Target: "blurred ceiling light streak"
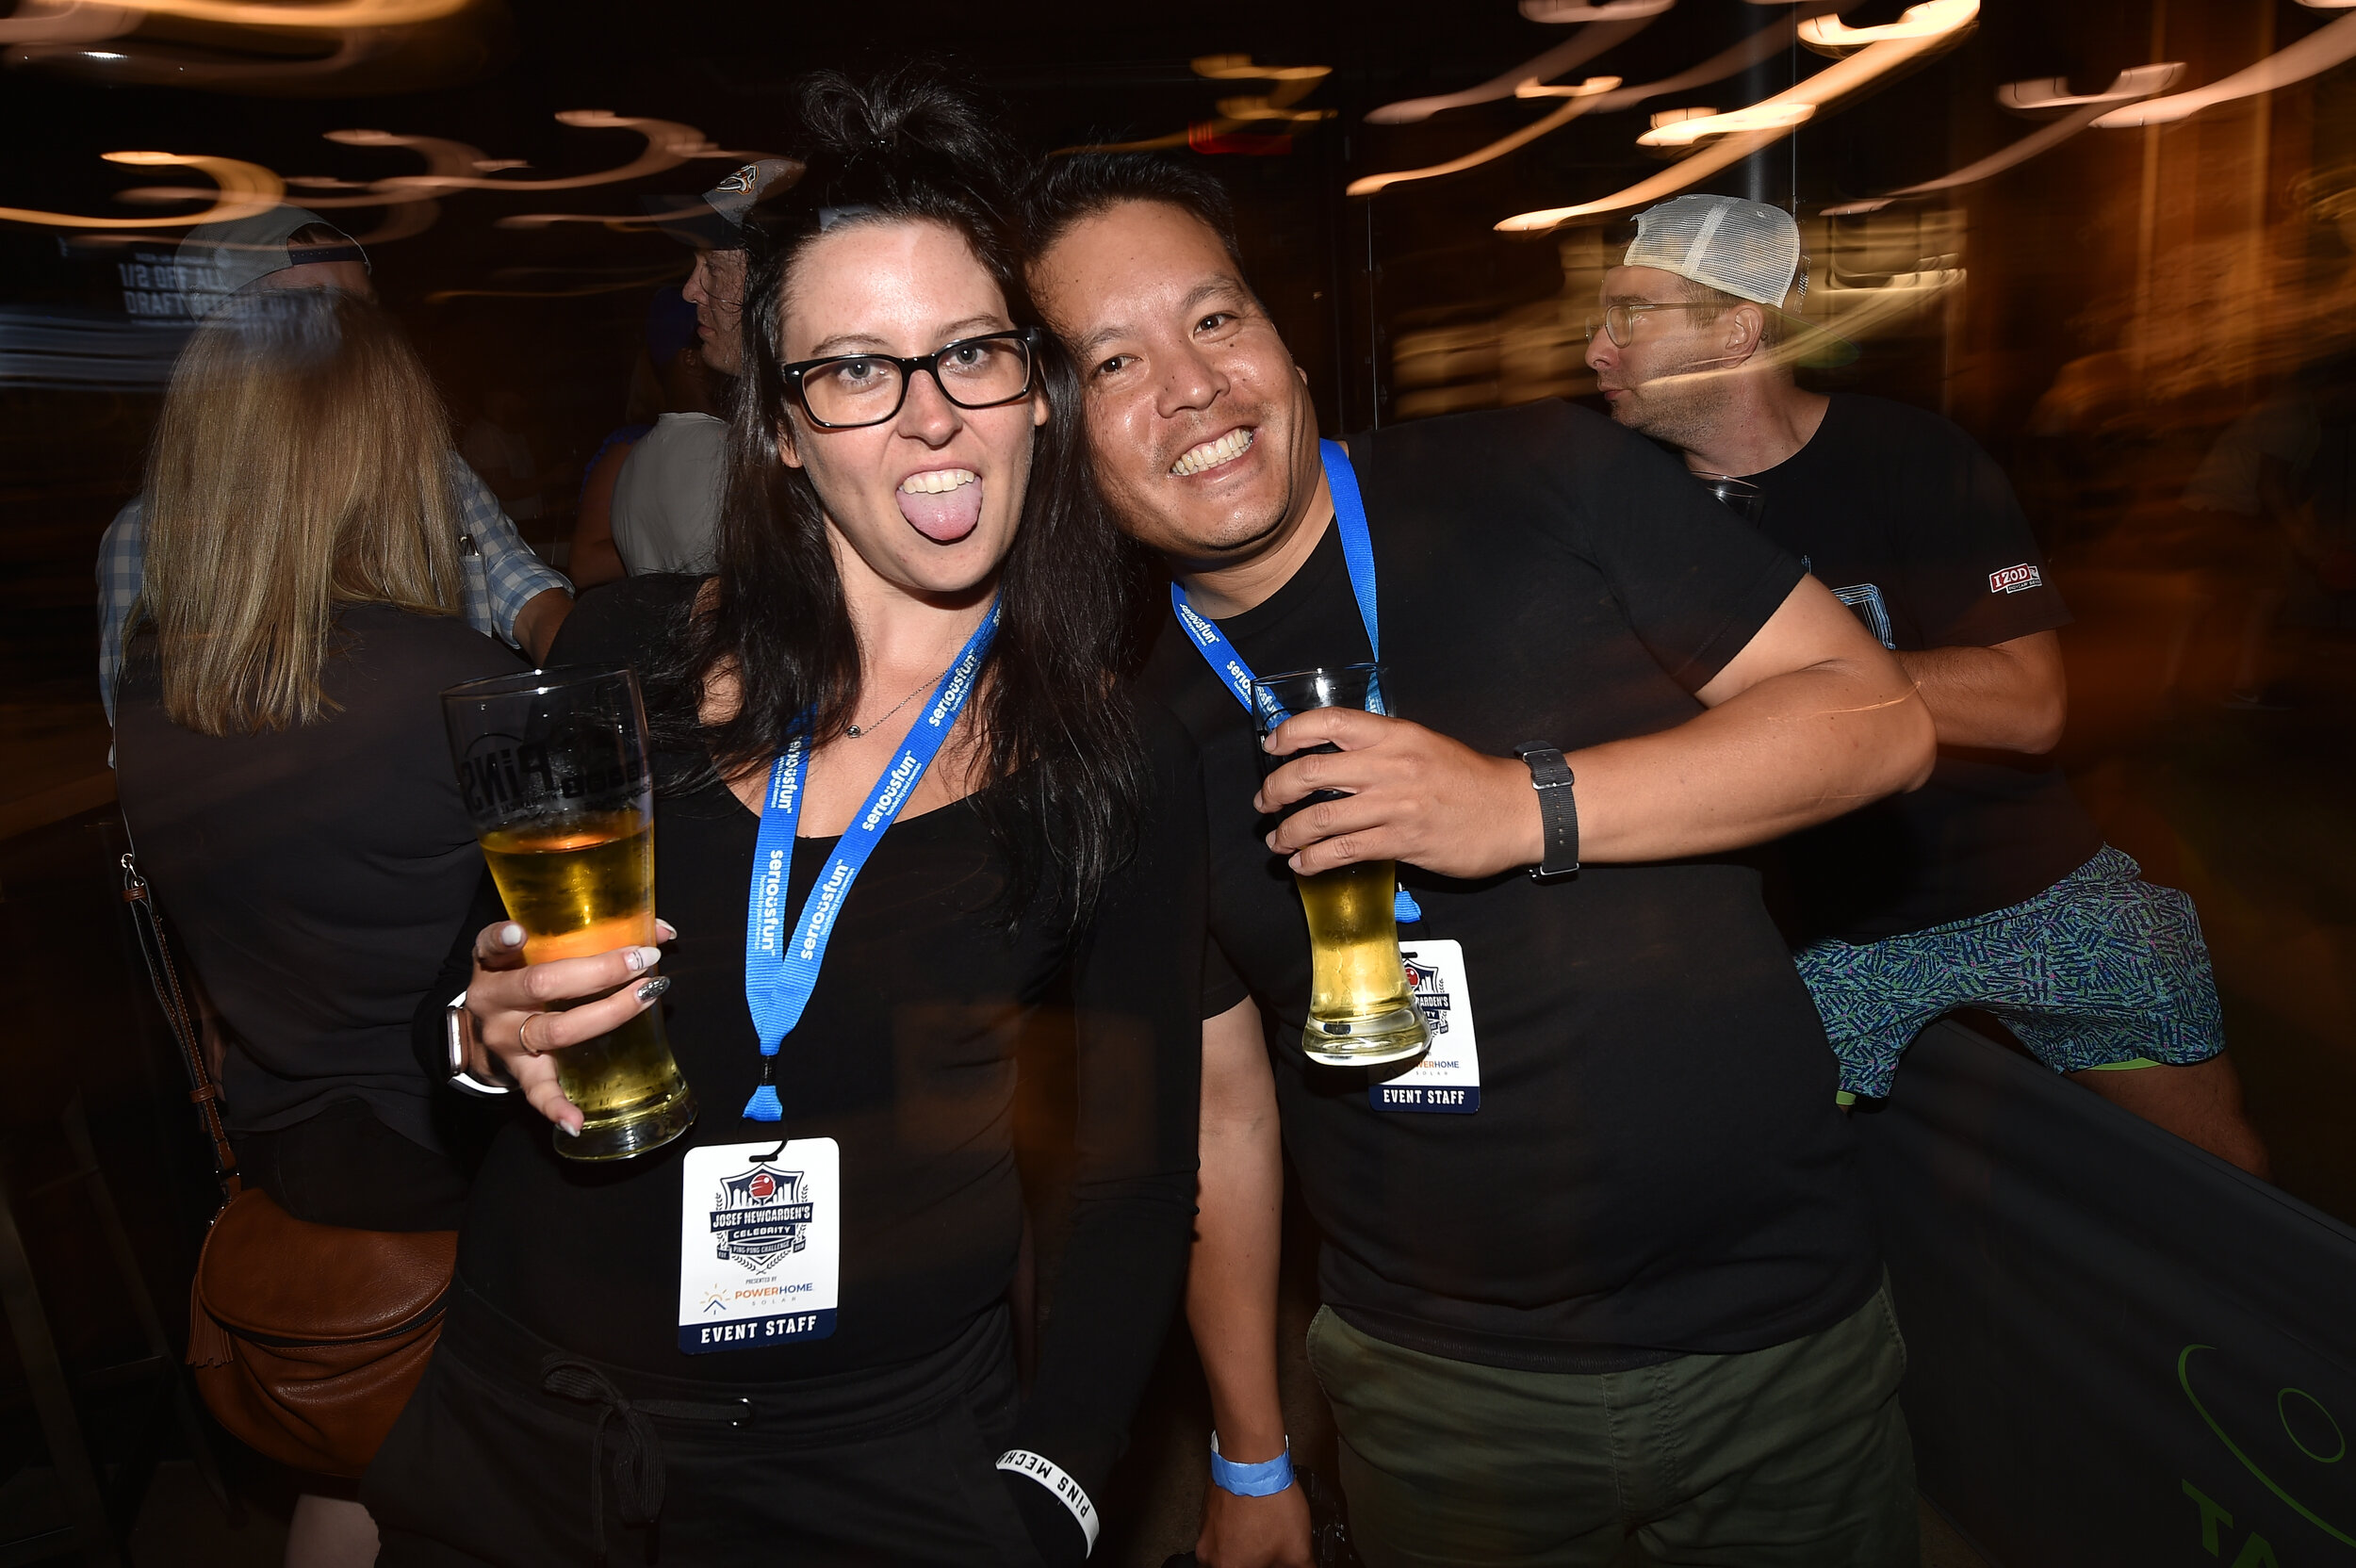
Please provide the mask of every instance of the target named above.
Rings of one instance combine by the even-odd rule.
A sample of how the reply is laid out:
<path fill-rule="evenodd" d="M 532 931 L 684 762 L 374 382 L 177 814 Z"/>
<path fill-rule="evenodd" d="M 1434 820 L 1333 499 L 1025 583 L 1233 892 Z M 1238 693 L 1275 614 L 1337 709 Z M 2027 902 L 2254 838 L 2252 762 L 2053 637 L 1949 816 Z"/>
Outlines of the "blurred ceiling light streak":
<path fill-rule="evenodd" d="M 438 19 L 467 8 L 474 0 L 319 0 L 315 3 L 280 3 L 276 0 L 109 0 L 110 4 L 135 12 L 237 26 L 298 29 L 335 29 L 404 25 Z"/>
<path fill-rule="evenodd" d="M 177 44 L 126 41 L 122 49 L 98 50 L 60 43 L 25 43 L 10 48 L 7 57 L 8 65 L 105 66 L 98 78 L 114 85 L 165 85 L 176 87 L 250 88 L 266 82 L 282 83 L 295 78 L 338 76 L 376 56 L 387 34 L 377 28 L 342 29 L 331 53 L 315 57 L 267 61 Z"/>
<path fill-rule="evenodd" d="M 1588 110 L 1598 98 L 1621 85 L 1621 77 L 1596 77 L 1570 89 L 1542 89 L 1549 96 L 1560 96 L 1568 100 L 1548 114 L 1519 130 L 1460 157 L 1424 168 L 1363 177 L 1349 184 L 1345 193 L 1349 196 L 1371 195 L 1394 184 L 1450 174 L 1483 164 L 1546 135 Z M 1536 92 L 1517 91 L 1517 95 L 1537 96 Z"/>
<path fill-rule="evenodd" d="M 306 189 L 353 189 L 364 194 L 305 196 L 306 204 L 320 209 L 384 205 L 396 208 L 373 235 L 360 237 L 363 243 L 382 243 L 424 231 L 439 213 L 435 197 L 457 190 L 528 191 L 578 188 L 630 180 L 666 171 L 695 158 L 749 159 L 762 155 L 718 148 L 697 128 L 676 122 L 617 116 L 603 110 L 575 110 L 557 113 L 558 122 L 580 128 L 625 128 L 636 131 L 647 144 L 636 159 L 598 173 L 542 180 L 488 178 L 486 172 L 530 167 L 526 160 L 488 158 L 476 147 L 449 139 L 370 130 L 342 130 L 326 133 L 327 139 L 344 145 L 401 148 L 421 156 L 428 166 L 424 173 L 389 176 L 362 185 L 306 175 L 294 181 Z M 597 215 L 539 214 L 499 220 L 495 227 L 526 228 L 562 221 L 609 221 Z"/>
<path fill-rule="evenodd" d="M 1265 80 L 1280 84 L 1270 93 L 1218 100 L 1213 120 L 1189 123 L 1183 131 L 1128 142 L 1089 144 L 1056 149 L 1050 156 L 1080 152 L 1133 152 L 1186 147 L 1207 154 L 1239 152 L 1269 155 L 1290 150 L 1290 131 L 1258 137 L 1235 135 L 1250 124 L 1273 121 L 1300 126 L 1335 117 L 1333 109 L 1298 109 L 1293 106 L 1316 90 L 1333 72 L 1328 66 L 1257 66 L 1248 53 L 1197 57 L 1189 63 L 1196 74 L 1214 80 Z"/>
<path fill-rule="evenodd" d="M 1882 42 L 1942 37 L 1976 18 L 1978 0 L 1928 0 L 1906 9 L 1896 23 L 1853 29 L 1833 17 L 1815 17 L 1802 23 L 1797 30 L 1800 41 L 1816 51 L 1841 56 Z"/>
<path fill-rule="evenodd" d="M 2107 112 L 2093 122 L 2100 129 L 2128 128 L 2173 122 L 2212 106 L 2295 84 L 2356 57 L 2356 15 L 2330 23 L 2293 44 L 2206 87 L 2166 97 L 2155 98 Z"/>
<path fill-rule="evenodd" d="M 1322 66 L 1274 67 L 1255 65 L 1249 55 L 1202 56 L 1189 63 L 1196 74 L 1215 80 L 1266 80 L 1281 84 L 1272 93 L 1218 100 L 1215 107 L 1219 117 L 1242 124 L 1271 120 L 1305 124 L 1333 117 L 1331 109 L 1301 110 L 1292 107 L 1330 75 L 1333 68 Z"/>
<path fill-rule="evenodd" d="M 1997 89 L 1996 100 L 2006 108 L 2021 113 L 2129 101 L 2151 95 L 2172 84 L 2184 68 L 2181 61 L 2131 68 L 2119 74 L 2108 90 L 2091 95 L 2070 95 L 2068 78 L 2058 77 L 2008 83 Z"/>
<path fill-rule="evenodd" d="M 474 0 L 326 0 L 313 4 L 254 3 L 250 0 L 111 0 L 101 5 L 83 0 L 21 0 L 14 13 L 0 20 L 0 43 L 52 45 L 92 42 L 130 33 L 150 16 L 257 28 L 340 30 L 397 26 L 434 20 L 465 8 Z M 118 51 L 88 51 L 83 57 L 110 63 L 130 61 L 133 57 Z M 172 68 L 184 75 L 192 63 L 183 62 Z M 346 38 L 339 64 L 354 41 Z M 49 51 L 19 57 L 30 62 Z"/>
<path fill-rule="evenodd" d="M 14 13 L 0 21 L 0 43 L 27 42 L 61 43 L 95 41 L 114 37 L 138 25 L 140 14 L 125 6 L 90 4 L 83 0 L 22 0 Z"/>
<path fill-rule="evenodd" d="M 2148 97 L 2164 90 L 2182 74 L 2185 67 L 2177 61 L 2135 67 L 2120 72 L 2107 92 L 2087 96 L 2068 96 L 2066 78 L 2011 83 L 1997 90 L 1998 102 L 2021 111 L 2065 106 L 2078 106 L 2072 113 L 1947 176 L 1901 188 L 1882 198 L 1846 204 L 1824 209 L 1824 216 L 1851 216 L 1880 209 L 1897 198 L 1920 195 L 1977 183 L 2028 160 L 2083 131 L 2107 111 L 2103 106 Z"/>
<path fill-rule="evenodd" d="M 1636 139 L 1640 146 L 1687 146 L 1706 136 L 1792 127 L 1814 116 L 1817 106 L 1808 102 L 1775 104 L 1770 100 L 1744 109 L 1722 113 L 1706 111 L 1667 121 L 1657 116 L 1654 125 Z"/>
<path fill-rule="evenodd" d="M 1788 14 L 1710 58 L 1674 76 L 1631 88 L 1620 87 L 1616 78 L 1593 78 L 1575 87 L 1550 87 L 1534 77 L 1515 85 L 1516 98 L 1566 97 L 1574 102 L 1533 124 L 1457 159 L 1422 169 L 1364 177 L 1347 187 L 1346 195 L 1371 194 L 1393 184 L 1459 172 L 1505 155 L 1582 114 L 1616 111 L 1636 105 L 1646 98 L 1710 84 L 1745 71 L 1787 48 L 1793 41 L 1797 16 Z M 1591 100 L 1586 95 L 1595 81 L 1612 82 L 1612 87 Z"/>
<path fill-rule="evenodd" d="M 1898 67 L 1955 41 L 1977 16 L 1978 0 L 1936 0 L 1905 12 L 1906 19 L 1935 10 L 1945 24 L 1943 30 L 1916 32 L 1876 40 L 1839 58 L 1806 80 L 1749 107 L 1753 113 L 1774 106 L 1808 103 L 1821 112 Z M 1577 219 L 1609 214 L 1673 194 L 1791 133 L 1791 126 L 1730 134 L 1691 154 L 1666 171 L 1597 201 L 1516 214 L 1494 225 L 1498 232 L 1541 232 Z M 1826 19 L 1815 16 L 1798 24 L 1802 38 Z"/>
<path fill-rule="evenodd" d="M 178 165 L 197 170 L 215 179 L 218 191 L 195 187 L 148 187 L 119 193 L 119 199 L 140 202 L 213 200 L 203 211 L 168 217 L 102 218 L 0 207 L 0 220 L 89 230 L 190 226 L 265 211 L 279 204 L 289 183 L 301 188 L 303 205 L 319 211 L 379 206 L 391 209 L 377 229 L 357 237 L 365 244 L 380 244 L 425 232 L 439 217 L 439 196 L 457 190 L 548 191 L 617 183 L 663 172 L 692 159 L 758 156 L 717 147 L 696 127 L 666 120 L 620 116 L 601 109 L 559 112 L 558 122 L 581 129 L 631 129 L 646 141 L 638 156 L 596 173 L 544 179 L 494 178 L 499 172 L 530 166 L 523 160 L 487 158 L 479 148 L 453 139 L 364 129 L 327 132 L 327 139 L 348 146 L 401 148 L 425 159 L 426 172 L 358 183 L 329 176 L 298 176 L 290 181 L 261 166 L 222 158 L 154 153 L 105 154 L 110 162 L 139 166 Z"/>
<path fill-rule="evenodd" d="M 1623 78 L 1615 76 L 1589 78 L 1578 84 L 1562 85 L 1549 85 L 1533 80 L 1518 85 L 1514 96 L 1524 100 L 1554 98 L 1580 99 L 1611 92 L 1622 84 Z"/>
<path fill-rule="evenodd" d="M 137 167 L 179 166 L 197 170 L 214 180 L 218 191 L 191 191 L 195 198 L 215 197 L 215 204 L 198 212 L 165 217 L 103 218 L 0 206 L 0 220 L 39 226 L 90 229 L 139 229 L 183 227 L 235 219 L 276 207 L 285 190 L 278 174 L 263 166 L 221 157 L 153 152 L 120 152 L 102 155 L 106 161 Z"/>
<path fill-rule="evenodd" d="M 1622 20 L 1654 16 L 1672 8 L 1677 0 L 1607 0 L 1602 4 L 1592 4 L 1585 0 L 1519 0 L 1518 9 L 1525 19 L 1538 24 L 1554 24 Z"/>
<path fill-rule="evenodd" d="M 1646 16 L 1628 20 L 1593 23 L 1583 26 L 1564 42 L 1481 85 L 1453 93 L 1393 102 L 1371 110 L 1364 117 L 1368 124 L 1392 124 L 1418 122 L 1443 110 L 1513 97 L 1523 83 L 1549 81 L 1586 62 L 1649 25 L 1654 17 Z"/>
<path fill-rule="evenodd" d="M 651 118 L 619 116 L 604 110 L 566 110 L 554 115 L 559 122 L 578 128 L 630 129 L 644 137 L 646 145 L 635 159 L 614 168 L 589 174 L 541 180 L 495 179 L 472 172 L 484 161 L 481 152 L 452 140 L 367 130 L 327 132 L 329 139 L 347 145 L 408 147 L 425 152 L 430 166 L 426 174 L 399 176 L 376 182 L 375 189 L 438 193 L 461 189 L 535 191 L 580 188 L 630 180 L 668 171 L 692 158 L 738 155 L 716 148 L 701 131 L 684 123 Z"/>

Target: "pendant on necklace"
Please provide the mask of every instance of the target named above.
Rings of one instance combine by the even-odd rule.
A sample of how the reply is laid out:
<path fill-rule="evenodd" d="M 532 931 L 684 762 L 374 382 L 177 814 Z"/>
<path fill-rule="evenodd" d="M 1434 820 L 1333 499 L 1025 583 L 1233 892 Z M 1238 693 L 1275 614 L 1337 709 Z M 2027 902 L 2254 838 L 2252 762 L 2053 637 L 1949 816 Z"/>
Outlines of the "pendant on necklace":
<path fill-rule="evenodd" d="M 864 732 L 862 728 L 855 724 L 847 727 L 846 733 L 849 738 L 860 738 Z"/>

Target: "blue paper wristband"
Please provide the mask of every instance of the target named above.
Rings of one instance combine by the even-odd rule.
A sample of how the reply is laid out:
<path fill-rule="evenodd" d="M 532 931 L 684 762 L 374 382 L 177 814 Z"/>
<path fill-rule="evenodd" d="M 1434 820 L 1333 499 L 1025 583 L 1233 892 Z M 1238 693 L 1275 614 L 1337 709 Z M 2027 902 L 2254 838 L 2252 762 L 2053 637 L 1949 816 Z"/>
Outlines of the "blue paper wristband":
<path fill-rule="evenodd" d="M 1228 1461 L 1220 1455 L 1218 1437 L 1214 1431 L 1211 1442 L 1210 1478 L 1214 1485 L 1237 1496 L 1255 1497 L 1275 1494 L 1292 1486 L 1295 1480 L 1287 1438 L 1284 1451 L 1271 1460 L 1253 1463 L 1239 1463 Z"/>

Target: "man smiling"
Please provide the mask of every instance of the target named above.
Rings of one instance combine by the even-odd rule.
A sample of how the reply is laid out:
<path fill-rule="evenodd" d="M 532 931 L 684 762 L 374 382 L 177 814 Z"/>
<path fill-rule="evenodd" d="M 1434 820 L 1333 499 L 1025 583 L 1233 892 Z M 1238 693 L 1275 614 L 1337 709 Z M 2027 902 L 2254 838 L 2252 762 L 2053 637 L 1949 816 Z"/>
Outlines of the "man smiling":
<path fill-rule="evenodd" d="M 1201 1554 L 1210 1565 L 1306 1561 L 1306 1514 L 1290 1484 L 1273 1356 L 1278 1116 L 1325 1243 L 1310 1355 L 1341 1429 L 1343 1485 L 1370 1563 L 1611 1563 L 1633 1537 L 1654 1555 L 1753 1567 L 1913 1562 L 1911 1456 L 1894 1396 L 1904 1357 L 1886 1302 L 1822 1031 L 1746 869 L 1711 858 L 1920 783 L 1932 762 L 1932 724 L 1894 662 L 1794 560 L 1742 528 L 1649 444 L 1563 403 L 1396 426 L 1321 449 L 1306 383 L 1241 272 L 1218 185 L 1185 167 L 1129 155 L 1059 159 L 1034 192 L 1032 288 L 1079 365 L 1099 482 L 1128 531 L 1165 558 L 1188 606 L 1258 672 L 1365 662 L 1382 631 L 1389 717 L 1325 709 L 1288 721 L 1270 749 L 1337 748 L 1262 773 L 1238 696 L 1173 619 L 1145 678 L 1193 732 L 1203 756 L 1214 860 L 1199 1234 L 1188 1302 L 1219 1429 Z M 1394 858 L 1415 906 L 1400 936 L 1449 972 L 1448 1025 L 1479 1045 L 1470 1115 L 1384 1108 L 1364 1073 L 1313 1066 L 1298 1047 L 1310 992 L 1309 939 L 1289 874 Z M 1245 988 L 1276 1020 L 1263 1047 Z M 1320 790 L 1341 795 L 1269 818 Z"/>

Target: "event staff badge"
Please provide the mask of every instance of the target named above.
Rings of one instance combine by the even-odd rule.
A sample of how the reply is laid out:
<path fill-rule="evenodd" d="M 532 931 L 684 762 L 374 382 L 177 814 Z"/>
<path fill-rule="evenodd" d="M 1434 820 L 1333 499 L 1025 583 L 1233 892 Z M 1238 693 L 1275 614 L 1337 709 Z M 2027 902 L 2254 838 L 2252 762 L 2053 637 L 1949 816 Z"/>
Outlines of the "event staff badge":
<path fill-rule="evenodd" d="M 1369 1104 L 1378 1111 L 1472 1114 L 1481 1106 L 1481 1073 L 1472 1006 L 1461 943 L 1452 939 L 1401 940 L 1400 947 L 1417 1004 L 1423 1011 L 1432 1041 L 1426 1054 L 1410 1071 L 1368 1086 Z"/>
<path fill-rule="evenodd" d="M 687 1355 L 741 1349 L 829 1337 L 835 1330 L 840 1262 L 839 1147 L 831 1137 L 698 1147 L 687 1153 L 683 1166 L 678 1348 Z"/>

